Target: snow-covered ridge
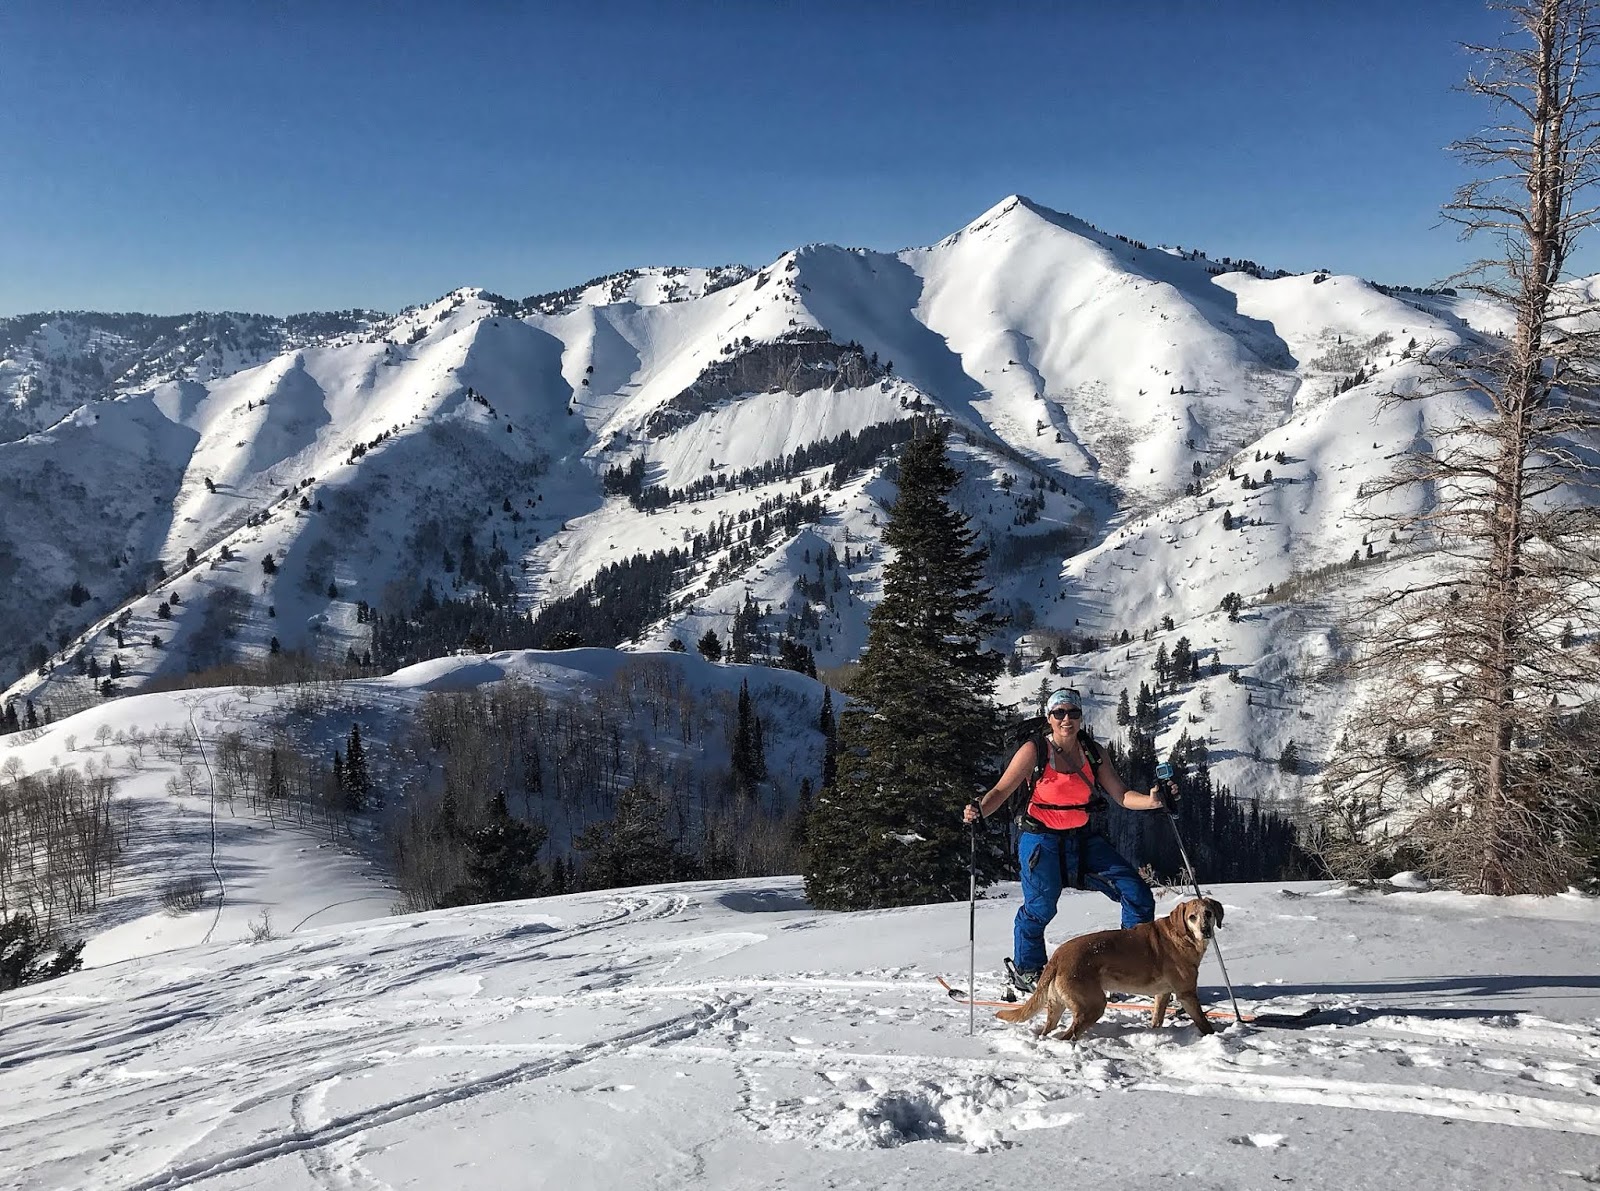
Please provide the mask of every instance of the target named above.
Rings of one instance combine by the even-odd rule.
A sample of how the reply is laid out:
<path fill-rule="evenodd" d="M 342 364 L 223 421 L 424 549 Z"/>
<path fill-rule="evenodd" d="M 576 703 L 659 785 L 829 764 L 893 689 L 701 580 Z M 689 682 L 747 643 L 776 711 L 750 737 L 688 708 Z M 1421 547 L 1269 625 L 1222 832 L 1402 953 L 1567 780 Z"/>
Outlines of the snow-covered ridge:
<path fill-rule="evenodd" d="M 1014 195 L 936 245 L 893 253 L 810 244 L 758 269 L 635 269 L 524 304 L 468 287 L 368 325 L 359 311 L 263 358 L 201 356 L 163 379 L 65 410 L 55 422 L 0 448 L 0 490 L 28 514 L 0 525 L 0 615 L 13 630 L 0 661 L 11 699 L 33 698 L 62 712 L 102 697 L 80 670 L 118 658 L 124 691 L 160 675 L 282 647 L 339 659 L 369 651 L 373 633 L 362 609 L 405 611 L 426 591 L 463 597 L 485 589 L 455 568 L 467 538 L 525 610 L 577 591 L 602 569 L 639 554 L 713 541 L 654 618 L 629 630 L 628 648 L 723 632 L 750 595 L 774 632 L 803 632 L 820 665 L 840 665 L 858 652 L 884 561 L 877 536 L 893 493 L 876 462 L 847 477 L 795 461 L 823 443 L 922 412 L 950 421 L 967 481 L 957 495 L 999 560 L 990 581 L 1014 628 L 993 644 L 1008 651 L 1024 636 L 1137 636 L 1139 646 L 1082 658 L 1109 700 L 1150 672 L 1142 633 L 1170 615 L 1210 661 L 1276 682 L 1328 647 L 1266 590 L 1373 548 L 1349 522 L 1358 488 L 1427 426 L 1379 411 L 1379 395 L 1424 377 L 1423 356 L 1496 330 L 1492 312 L 1448 295 L 1391 294 L 1349 275 L 1280 276 L 1144 245 Z M 1189 714 L 1204 719 L 1230 782 L 1253 793 L 1290 793 L 1250 755 L 1320 731 L 1287 696 L 1206 713 L 1198 691 Z M 820 521 L 746 551 L 751 516 L 806 495 L 821 502 Z M 641 509 L 603 485 L 608 471 L 643 466 L 643 485 L 694 496 Z M 1046 668 L 1026 650 L 1023 671 L 1002 692 L 1010 703 L 1033 697 Z M 802 359 L 810 341 L 846 348 L 861 366 Z M 1239 622 L 1219 618 L 1219 601 L 1234 590 L 1257 603 Z M 1260 689 L 1217 679 L 1213 709 Z M 840 560 L 839 586 L 818 587 L 817 555 Z"/>

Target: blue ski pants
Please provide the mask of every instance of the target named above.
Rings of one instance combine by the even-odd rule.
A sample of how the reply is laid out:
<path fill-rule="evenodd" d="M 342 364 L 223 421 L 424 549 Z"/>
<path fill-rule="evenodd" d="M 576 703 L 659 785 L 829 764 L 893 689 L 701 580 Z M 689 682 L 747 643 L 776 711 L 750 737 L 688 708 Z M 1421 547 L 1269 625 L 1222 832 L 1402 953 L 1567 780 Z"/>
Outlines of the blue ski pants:
<path fill-rule="evenodd" d="M 1019 970 L 1042 970 L 1046 961 L 1044 930 L 1056 914 L 1059 897 L 1065 885 L 1078 885 L 1081 847 L 1082 887 L 1098 891 L 1121 904 L 1121 925 L 1125 929 L 1154 919 L 1154 895 L 1132 866 L 1101 836 L 1088 831 L 1078 834 L 1021 833 L 1018 846 L 1023 902 L 1016 915 L 1014 927 L 1014 963 Z"/>

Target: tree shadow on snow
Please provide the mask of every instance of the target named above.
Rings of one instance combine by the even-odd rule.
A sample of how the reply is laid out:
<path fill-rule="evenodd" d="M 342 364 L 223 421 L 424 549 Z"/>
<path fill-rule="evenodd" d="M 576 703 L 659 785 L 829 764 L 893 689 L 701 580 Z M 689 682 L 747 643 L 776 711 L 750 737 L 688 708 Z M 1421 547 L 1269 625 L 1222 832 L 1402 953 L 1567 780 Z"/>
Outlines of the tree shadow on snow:
<path fill-rule="evenodd" d="M 1236 990 L 1241 998 L 1274 999 L 1284 997 L 1326 998 L 1376 996 L 1426 999 L 1505 998 L 1536 991 L 1549 1001 L 1551 991 L 1575 999 L 1591 1000 L 1594 990 L 1600 990 L 1600 974 L 1556 975 L 1466 975 L 1416 979 L 1375 980 L 1355 983 L 1276 984 L 1263 986 L 1241 986 Z M 1535 1010 L 1509 1006 L 1493 1008 L 1391 1004 L 1331 1006 L 1305 1020 L 1306 1025 L 1335 1024 L 1361 1024 L 1383 1016 L 1433 1020 L 1476 1020 L 1501 1019 Z M 1200 989 L 1202 1002 L 1212 1005 L 1227 1005 L 1227 990 L 1219 985 Z"/>
<path fill-rule="evenodd" d="M 730 910 L 741 913 L 763 913 L 809 911 L 812 907 L 801 894 L 789 889 L 773 889 L 769 890 L 733 890 L 722 893 L 716 898 L 719 904 Z"/>

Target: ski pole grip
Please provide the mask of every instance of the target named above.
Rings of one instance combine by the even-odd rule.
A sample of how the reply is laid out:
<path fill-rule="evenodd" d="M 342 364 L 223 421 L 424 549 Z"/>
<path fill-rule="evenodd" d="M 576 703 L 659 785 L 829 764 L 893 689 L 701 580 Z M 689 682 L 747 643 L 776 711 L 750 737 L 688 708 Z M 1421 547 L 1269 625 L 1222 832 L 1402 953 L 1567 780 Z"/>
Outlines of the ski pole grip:
<path fill-rule="evenodd" d="M 1164 789 L 1163 808 L 1169 816 L 1175 816 L 1175 800 L 1177 792 L 1177 786 L 1173 766 L 1167 762 L 1160 762 L 1155 769 L 1156 783 Z"/>

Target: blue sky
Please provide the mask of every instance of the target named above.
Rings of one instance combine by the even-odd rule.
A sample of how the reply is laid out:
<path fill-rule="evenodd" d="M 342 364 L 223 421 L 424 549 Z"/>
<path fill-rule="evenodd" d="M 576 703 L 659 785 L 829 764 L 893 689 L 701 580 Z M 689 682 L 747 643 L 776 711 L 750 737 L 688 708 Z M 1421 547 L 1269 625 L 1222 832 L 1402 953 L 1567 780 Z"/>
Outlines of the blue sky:
<path fill-rule="evenodd" d="M 1443 146 L 1479 126 L 1485 111 L 1452 89 L 1469 66 L 1458 42 L 1493 38 L 1499 22 L 1470 0 L 1166 3 L 620 3 L 242 3 L 57 4 L 17 0 L 0 6 L 0 314 L 56 308 L 286 311 L 367 306 L 394 310 L 467 283 L 522 297 L 637 264 L 764 263 L 793 245 L 819 240 L 889 249 L 938 240 L 1013 191 L 1147 242 L 1178 243 L 1292 269 L 1327 267 L 1393 282 L 1426 283 L 1449 274 L 1471 255 L 1437 213 L 1463 175 Z"/>

